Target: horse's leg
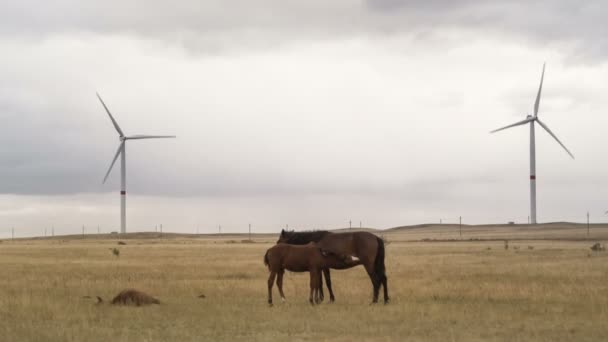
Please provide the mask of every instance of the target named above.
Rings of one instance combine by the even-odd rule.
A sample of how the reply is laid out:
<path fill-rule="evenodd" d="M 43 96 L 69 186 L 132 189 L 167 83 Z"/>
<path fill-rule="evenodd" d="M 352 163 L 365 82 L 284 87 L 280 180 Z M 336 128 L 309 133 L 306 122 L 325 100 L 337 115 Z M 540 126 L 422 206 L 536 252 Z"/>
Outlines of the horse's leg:
<path fill-rule="evenodd" d="M 374 265 L 373 261 L 371 262 L 366 262 L 365 261 L 364 266 L 371 280 L 373 287 L 373 303 L 377 303 L 378 302 L 379 290 L 381 282 L 381 281 L 378 276 L 374 269 Z"/>
<path fill-rule="evenodd" d="M 330 295 L 330 303 L 332 303 L 336 300 L 335 299 L 331 284 L 330 271 L 329 269 L 324 269 L 323 272 L 324 276 L 325 274 L 325 279 L 327 288 Z M 320 288 L 322 292 L 323 287 L 322 286 L 322 279 Z"/>
<path fill-rule="evenodd" d="M 277 282 L 277 284 L 281 298 L 281 299 L 284 303 L 285 299 L 285 296 L 283 292 L 283 280 L 284 270 L 280 270 L 278 273 Z"/>
<path fill-rule="evenodd" d="M 384 272 L 382 275 L 382 284 L 384 291 L 384 302 L 385 304 L 389 303 L 390 300 L 388 295 L 387 278 L 386 274 Z"/>
<path fill-rule="evenodd" d="M 276 274 L 276 272 L 275 271 L 271 271 L 268 280 L 268 304 L 271 305 L 272 305 L 272 289 L 274 282 Z"/>

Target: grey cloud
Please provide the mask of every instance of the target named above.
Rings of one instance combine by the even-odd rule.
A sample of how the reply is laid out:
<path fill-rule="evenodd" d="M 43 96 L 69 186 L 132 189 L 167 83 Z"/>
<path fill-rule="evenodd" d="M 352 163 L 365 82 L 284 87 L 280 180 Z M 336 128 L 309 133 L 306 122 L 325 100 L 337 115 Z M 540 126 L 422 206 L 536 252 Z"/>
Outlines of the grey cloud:
<path fill-rule="evenodd" d="M 394 19 L 403 20 L 406 24 L 391 23 L 403 27 L 426 27 L 477 29 L 487 30 L 484 34 L 499 37 L 503 35 L 513 35 L 524 43 L 542 46 L 549 44 L 560 44 L 562 49 L 572 49 L 572 60 L 588 57 L 603 59 L 608 51 L 608 28 L 603 23 L 608 11 L 608 7 L 603 1 L 551 1 L 547 0 L 533 1 L 417 1 L 382 0 L 367 0 L 370 9 L 380 13 L 385 13 Z"/>
<path fill-rule="evenodd" d="M 130 0 L 124 1 L 92 1 L 62 0 L 51 3 L 32 0 L 0 4 L 0 31 L 7 35 L 27 35 L 42 36 L 80 32 L 92 32 L 102 34 L 133 34 L 181 44 L 193 50 L 211 52 L 223 49 L 261 48 L 303 39 L 348 38 L 355 36 L 406 34 L 418 35 L 449 30 L 478 30 L 477 36 L 493 36 L 496 40 L 503 36 L 511 36 L 527 44 L 556 44 L 562 49 L 571 50 L 571 60 L 582 61 L 586 58 L 602 59 L 608 50 L 608 28 L 604 23 L 608 8 L 602 1 L 451 1 L 411 1 L 383 0 L 351 1 L 347 0 L 327 1 L 314 0 L 301 2 L 274 0 L 255 2 L 242 0 L 232 1 L 187 1 L 171 2 L 159 0 L 147 1 Z M 472 39 L 465 34 L 461 39 Z"/>
<path fill-rule="evenodd" d="M 574 164 L 545 133 L 538 133 L 539 197 L 547 215 L 579 211 L 590 203 L 597 208 L 606 194 L 580 185 L 580 180 L 601 185 L 607 166 L 596 157 L 607 154 L 604 136 L 595 132 L 605 125 L 604 66 L 595 62 L 584 67 L 564 64 L 568 56 L 601 57 L 605 40 L 601 3 L 531 2 L 440 2 L 266 1 L 264 6 L 250 1 L 108 2 L 63 0 L 52 3 L 31 1 L 7 2 L 0 5 L 0 74 L 0 121 L 4 124 L 0 140 L 0 193 L 9 208 L 3 220 L 29 218 L 27 208 L 38 208 L 38 194 L 49 208 L 39 214 L 39 223 L 53 214 L 56 197 L 67 202 L 59 212 L 68 219 L 80 202 L 99 208 L 95 218 L 114 222 L 118 187 L 118 164 L 106 185 L 100 183 L 118 144 L 115 131 L 94 95 L 98 89 L 128 134 L 178 134 L 178 140 L 135 142 L 128 147 L 128 192 L 142 202 L 133 201 L 135 222 L 149 226 L 161 220 L 165 201 L 175 202 L 170 209 L 177 222 L 194 223 L 202 205 L 210 222 L 216 219 L 214 202 L 221 202 L 224 220 L 240 218 L 240 210 L 254 216 L 257 208 L 274 220 L 285 211 L 305 221 L 335 222 L 360 209 L 384 226 L 474 212 L 482 220 L 505 220 L 514 212 L 527 213 L 527 132 L 522 128 L 491 137 L 487 131 L 510 123 L 532 108 L 542 60 L 552 54 L 541 111 L 549 125 L 578 158 Z M 585 122 L 575 121 L 570 114 L 584 108 Z M 154 206 L 147 207 L 141 197 L 154 198 Z M 219 55 L 196 54 L 191 51 L 223 52 Z M 567 204 L 555 200 L 569 191 Z M 185 211 L 186 206 L 190 221 L 178 221 Z M 72 223 L 76 228 L 86 219 L 78 217 Z M 327 206 L 342 206 L 336 214 Z M 227 48 L 242 50 L 238 53 L 225 53 Z"/>

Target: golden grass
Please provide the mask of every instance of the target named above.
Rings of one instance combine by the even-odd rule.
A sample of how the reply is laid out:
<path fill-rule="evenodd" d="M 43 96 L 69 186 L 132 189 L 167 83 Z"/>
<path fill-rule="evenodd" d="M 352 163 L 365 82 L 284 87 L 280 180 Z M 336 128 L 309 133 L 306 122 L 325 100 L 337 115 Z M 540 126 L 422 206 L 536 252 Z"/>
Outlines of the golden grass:
<path fill-rule="evenodd" d="M 254 244 L 212 239 L 128 240 L 127 246 L 117 246 L 116 240 L 99 239 L 3 242 L 0 247 L 0 340 L 15 341 L 142 341 L 263 340 L 437 340 L 446 341 L 531 340 L 562 341 L 604 340 L 607 335 L 608 281 L 608 253 L 590 253 L 591 242 L 510 241 L 510 250 L 504 250 L 502 242 L 400 242 L 396 236 L 387 247 L 387 269 L 392 304 L 370 306 L 371 285 L 362 267 L 332 273 L 337 302 L 313 307 L 308 304 L 308 274 L 286 274 L 284 287 L 288 302 L 282 305 L 275 286 L 275 307 L 266 305 L 266 282 L 268 274 L 262 262 L 264 251 L 271 246 L 271 238 Z M 163 305 L 144 307 L 116 307 L 108 305 L 94 305 L 95 300 L 81 297 L 101 295 L 106 300 L 128 286 L 140 289 L 160 299 Z M 120 257 L 115 257 L 109 249 L 120 248 Z M 207 295 L 203 300 L 196 297 L 201 294 Z"/>

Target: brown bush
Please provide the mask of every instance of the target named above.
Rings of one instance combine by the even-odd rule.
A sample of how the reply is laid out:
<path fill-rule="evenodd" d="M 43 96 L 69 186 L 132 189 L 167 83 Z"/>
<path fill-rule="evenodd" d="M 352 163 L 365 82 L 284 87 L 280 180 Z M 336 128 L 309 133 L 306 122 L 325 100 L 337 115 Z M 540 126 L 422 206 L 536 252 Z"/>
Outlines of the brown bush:
<path fill-rule="evenodd" d="M 134 289 L 125 289 L 115 296 L 110 303 L 113 305 L 132 305 L 139 306 L 153 304 L 160 304 L 159 300 L 141 291 Z M 97 295 L 98 303 L 103 303 L 103 299 Z"/>
<path fill-rule="evenodd" d="M 591 247 L 589 248 L 593 251 L 605 251 L 605 246 L 602 244 L 598 242 Z"/>

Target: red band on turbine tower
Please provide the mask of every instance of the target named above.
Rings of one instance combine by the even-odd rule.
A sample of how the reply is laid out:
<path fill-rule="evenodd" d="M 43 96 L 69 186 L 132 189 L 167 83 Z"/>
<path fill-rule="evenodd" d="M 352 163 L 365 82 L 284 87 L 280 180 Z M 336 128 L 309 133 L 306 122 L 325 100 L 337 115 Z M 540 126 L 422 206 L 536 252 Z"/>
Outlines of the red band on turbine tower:
<path fill-rule="evenodd" d="M 120 194 L 122 195 L 126 195 L 126 191 L 121 191 Z"/>
<path fill-rule="evenodd" d="M 536 180 L 536 176 L 535 175 L 531 175 L 530 178 L 532 180 Z"/>

